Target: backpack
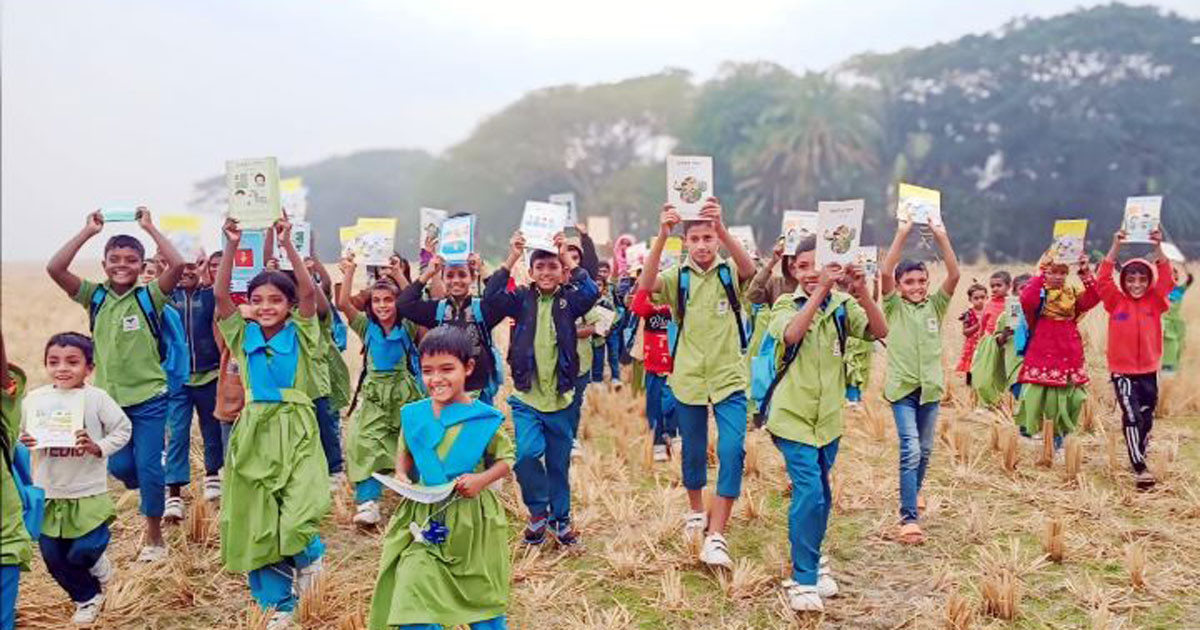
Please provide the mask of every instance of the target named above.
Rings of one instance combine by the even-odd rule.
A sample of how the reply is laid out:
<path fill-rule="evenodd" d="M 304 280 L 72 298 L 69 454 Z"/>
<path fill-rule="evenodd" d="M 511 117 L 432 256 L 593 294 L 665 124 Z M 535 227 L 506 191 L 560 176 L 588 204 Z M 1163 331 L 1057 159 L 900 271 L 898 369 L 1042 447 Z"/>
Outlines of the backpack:
<path fill-rule="evenodd" d="M 0 447 L 5 465 L 10 471 L 17 493 L 21 500 L 24 526 L 35 543 L 40 536 L 45 513 L 45 491 L 40 487 L 33 484 L 32 469 L 29 450 L 22 444 L 18 443 L 10 456 L 9 438 L 6 432 L 0 429 Z"/>
<path fill-rule="evenodd" d="M 504 381 L 503 367 L 504 363 L 504 358 L 493 343 L 492 336 L 482 312 L 480 298 L 471 298 L 470 305 L 473 323 L 477 328 L 480 340 L 486 345 L 483 352 L 490 352 L 493 363 L 493 369 L 485 386 L 481 392 L 481 399 L 486 401 L 494 399 Z M 438 301 L 436 319 L 438 326 L 444 325 L 449 308 L 449 298 Z"/>
<path fill-rule="evenodd" d="M 739 337 L 741 352 L 744 356 L 747 350 L 749 341 L 749 335 L 743 320 L 743 315 L 740 302 L 729 265 L 723 262 L 718 264 L 717 273 L 736 321 Z M 678 343 L 682 336 L 687 303 L 689 298 L 690 280 L 690 268 L 686 265 L 681 267 L 679 274 L 679 289 L 677 294 L 676 317 L 678 327 L 674 343 L 671 347 L 672 358 L 676 355 Z"/>
<path fill-rule="evenodd" d="M 330 311 L 332 318 L 331 332 L 332 340 L 339 352 L 344 352 L 347 346 L 348 336 L 348 329 L 342 317 L 338 314 L 337 310 L 331 308 Z"/>
<path fill-rule="evenodd" d="M 171 305 L 164 305 L 160 315 L 154 307 L 148 287 L 140 286 L 133 289 L 142 314 L 156 342 L 161 365 L 166 377 L 169 391 L 177 391 L 189 380 L 191 369 L 191 360 L 186 333 L 180 313 Z M 89 329 L 93 334 L 97 315 L 108 295 L 107 287 L 100 285 L 93 294 L 89 308 Z"/>
<path fill-rule="evenodd" d="M 773 335 L 768 334 L 763 337 L 758 352 L 751 358 L 751 380 L 750 395 L 758 410 L 754 418 L 756 426 L 761 427 L 765 422 L 769 409 L 769 404 L 775 390 L 796 358 L 803 339 L 798 343 L 786 347 L 781 361 L 777 366 L 776 355 L 778 342 Z M 844 357 L 847 337 L 847 311 L 843 301 L 834 312 L 834 321 L 837 332 L 840 355 Z M 806 298 L 797 299 L 797 304 L 802 306 Z"/>

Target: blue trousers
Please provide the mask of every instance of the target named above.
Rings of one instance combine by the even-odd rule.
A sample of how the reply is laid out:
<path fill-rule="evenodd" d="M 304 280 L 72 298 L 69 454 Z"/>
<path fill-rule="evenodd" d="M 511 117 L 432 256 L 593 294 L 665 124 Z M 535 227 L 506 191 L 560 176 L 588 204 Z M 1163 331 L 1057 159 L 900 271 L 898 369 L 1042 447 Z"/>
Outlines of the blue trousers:
<path fill-rule="evenodd" d="M 166 454 L 165 482 L 169 485 L 187 485 L 190 481 L 190 428 L 194 410 L 198 418 L 203 444 L 205 475 L 216 475 L 222 467 L 224 459 L 224 448 L 221 438 L 219 422 L 213 417 L 216 399 L 216 380 L 198 387 L 186 386 L 171 394 L 168 400 L 168 440 Z"/>
<path fill-rule="evenodd" d="M 899 440 L 900 517 L 906 523 L 918 521 L 917 496 L 923 484 L 934 441 L 937 418 L 940 406 L 940 402 L 920 403 L 920 389 L 891 404 Z"/>
<path fill-rule="evenodd" d="M 725 498 L 736 499 L 740 494 L 743 473 L 747 419 L 747 401 L 743 391 L 737 391 L 712 406 L 718 432 L 717 455 L 719 459 L 716 494 Z M 693 405 L 677 402 L 675 413 L 682 442 L 682 455 L 681 460 L 683 484 L 687 490 L 702 490 L 707 483 L 708 406 L 704 405 Z"/>
<path fill-rule="evenodd" d="M 676 400 L 664 374 L 657 374 L 650 372 L 646 372 L 645 377 L 646 403 L 646 416 L 656 445 L 666 444 L 667 440 L 678 434 L 678 424 L 676 416 Z"/>
<path fill-rule="evenodd" d="M 848 385 L 846 388 L 846 401 L 854 403 L 860 403 L 862 400 L 862 394 L 861 389 L 857 386 Z"/>
<path fill-rule="evenodd" d="M 107 524 L 103 524 L 78 538 L 54 538 L 44 534 L 37 539 L 42 556 L 49 573 L 76 603 L 86 602 L 100 593 L 101 587 L 99 581 L 90 574 L 90 570 L 103 554 L 110 540 L 110 532 Z"/>
<path fill-rule="evenodd" d="M 514 397 L 509 397 L 509 402 L 516 435 L 516 463 L 514 467 L 524 503 L 533 517 L 549 514 L 552 523 L 570 524 L 570 494 L 569 477 L 570 455 L 574 435 L 570 408 L 548 413 L 537 410 Z"/>
<path fill-rule="evenodd" d="M 218 422 L 221 436 L 222 450 L 224 452 L 228 452 L 228 448 L 229 440 L 235 425 L 235 423 Z"/>
<path fill-rule="evenodd" d="M 249 572 L 248 580 L 251 593 L 261 608 L 282 611 L 293 611 L 296 604 L 296 598 L 293 591 L 294 571 L 308 566 L 323 556 L 325 550 L 321 537 L 315 536 L 302 552 L 284 560 Z"/>
<path fill-rule="evenodd" d="M 619 361 L 623 348 L 623 343 L 621 331 L 614 327 L 601 345 L 593 348 L 593 360 L 591 372 L 591 381 L 599 383 L 604 381 L 604 371 L 606 356 L 612 380 L 620 380 L 620 366 Z"/>
<path fill-rule="evenodd" d="M 108 469 L 111 475 L 121 481 L 128 489 L 139 489 L 141 514 L 150 517 L 161 517 L 164 511 L 165 497 L 165 478 L 162 458 L 165 439 L 165 430 L 168 411 L 168 396 L 164 393 L 139 404 L 122 408 L 132 422 L 132 436 L 127 444 L 108 459 Z"/>
<path fill-rule="evenodd" d="M 355 502 L 359 504 L 371 501 L 378 501 L 382 495 L 383 484 L 371 476 L 355 484 Z"/>
<path fill-rule="evenodd" d="M 817 584 L 821 546 L 826 532 L 832 504 L 832 493 L 829 477 L 837 455 L 839 439 L 820 448 L 788 440 L 776 436 L 772 439 L 785 460 L 786 469 L 793 486 L 788 516 L 788 533 L 792 564 L 792 579 L 798 584 L 811 586 Z"/>
<path fill-rule="evenodd" d="M 15 626 L 15 611 L 19 588 L 20 570 L 17 565 L 1 565 L 0 570 L 0 630 L 13 630 Z"/>
<path fill-rule="evenodd" d="M 500 616 L 494 618 L 469 624 L 470 630 L 507 630 L 506 616 Z M 394 627 L 398 630 L 444 630 L 445 626 L 438 624 L 405 624 Z"/>
<path fill-rule="evenodd" d="M 590 373 L 587 372 L 577 377 L 575 382 L 574 397 L 570 406 L 572 434 L 573 438 L 578 435 L 579 426 L 581 422 L 582 408 L 584 402 L 587 386 L 591 383 Z"/>
<path fill-rule="evenodd" d="M 331 475 L 344 471 L 344 459 L 341 446 L 340 423 L 340 417 L 339 410 L 332 409 L 329 397 L 322 397 L 314 400 L 314 407 L 322 446 L 328 465 L 328 471 Z"/>

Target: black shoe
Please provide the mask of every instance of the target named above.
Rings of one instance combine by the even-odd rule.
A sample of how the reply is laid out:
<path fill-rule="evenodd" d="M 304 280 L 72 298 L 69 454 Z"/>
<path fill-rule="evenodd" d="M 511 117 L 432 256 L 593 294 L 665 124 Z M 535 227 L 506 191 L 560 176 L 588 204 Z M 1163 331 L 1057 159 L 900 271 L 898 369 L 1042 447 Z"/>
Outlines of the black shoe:
<path fill-rule="evenodd" d="M 551 529 L 557 543 L 564 548 L 573 548 L 580 544 L 580 538 L 577 531 L 568 523 L 555 523 Z"/>
<path fill-rule="evenodd" d="M 537 517 L 530 517 L 523 535 L 523 544 L 531 546 L 541 545 L 546 539 L 547 524 L 548 520 L 546 515 L 542 515 Z"/>

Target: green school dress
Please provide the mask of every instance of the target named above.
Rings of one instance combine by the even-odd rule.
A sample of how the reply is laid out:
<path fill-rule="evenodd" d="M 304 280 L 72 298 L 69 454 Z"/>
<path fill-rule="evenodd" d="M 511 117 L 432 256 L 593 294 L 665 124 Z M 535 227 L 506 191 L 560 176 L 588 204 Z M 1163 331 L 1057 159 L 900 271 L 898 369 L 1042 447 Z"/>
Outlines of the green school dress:
<path fill-rule="evenodd" d="M 511 573 L 507 525 L 504 509 L 495 491 L 489 488 L 470 500 L 456 493 L 441 503 L 425 504 L 406 499 L 400 502 L 390 522 L 383 543 L 379 575 L 372 600 L 369 628 L 379 630 L 405 624 L 437 624 L 453 627 L 491 619 L 506 613 Z M 412 454 L 416 481 L 425 485 L 440 485 L 468 472 L 481 472 L 499 461 L 513 462 L 516 453 L 511 439 L 501 427 L 505 417 L 496 409 L 479 402 L 447 406 L 435 419 L 431 400 L 426 399 L 403 407 L 403 434 L 398 447 L 401 454 Z M 414 540 L 410 525 L 427 526 L 431 516 L 445 525 L 448 530 L 444 543 L 435 544 Z"/>
<path fill-rule="evenodd" d="M 854 386 L 865 392 L 868 386 L 874 351 L 873 342 L 851 337 L 846 339 L 846 354 L 845 358 L 846 380 L 847 386 Z"/>
<path fill-rule="evenodd" d="M 1169 297 L 1170 306 L 1163 318 L 1163 345 L 1162 366 L 1165 371 L 1174 371 L 1179 368 L 1187 334 L 1187 326 L 1182 310 L 1182 299 L 1187 289 L 1186 285 L 1175 287 Z"/>
<path fill-rule="evenodd" d="M 416 378 L 409 366 L 410 355 L 415 353 L 415 329 L 409 321 L 395 326 L 387 333 L 363 313 L 359 313 L 350 323 L 350 327 L 362 340 L 367 353 L 367 367 L 353 420 L 349 429 L 347 444 L 348 477 L 351 482 L 357 483 L 369 478 L 372 473 L 391 471 L 395 466 L 395 454 L 400 431 L 400 411 L 403 406 L 422 397 Z"/>
<path fill-rule="evenodd" d="M 318 532 L 318 526 L 330 508 L 327 464 L 321 445 L 312 401 L 306 393 L 314 377 L 314 364 L 321 347 L 320 328 L 316 318 L 293 315 L 279 332 L 267 340 L 257 323 L 247 323 L 237 312 L 219 322 L 219 330 L 238 365 L 247 401 L 233 430 L 227 450 L 220 527 L 222 560 L 227 571 L 246 572 L 272 564 L 302 552 Z"/>
<path fill-rule="evenodd" d="M 0 566 L 17 566 L 24 571 L 28 571 L 33 554 L 32 542 L 23 522 L 23 505 L 16 488 L 11 472 L 8 467 L 0 464 Z M 23 371 L 14 365 L 9 365 L 9 371 L 12 382 L 15 386 L 13 390 L 0 393 L 0 430 L 4 431 L 10 445 L 15 445 L 19 436 L 21 419 L 21 402 L 26 389 L 26 377 Z"/>

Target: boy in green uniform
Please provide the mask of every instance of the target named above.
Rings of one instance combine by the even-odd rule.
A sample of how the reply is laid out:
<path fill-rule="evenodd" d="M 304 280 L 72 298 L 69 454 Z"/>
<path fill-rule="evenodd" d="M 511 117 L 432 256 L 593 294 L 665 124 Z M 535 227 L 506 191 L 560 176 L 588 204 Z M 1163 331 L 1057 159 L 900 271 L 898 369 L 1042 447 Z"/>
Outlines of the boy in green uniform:
<path fill-rule="evenodd" d="M 678 328 L 673 370 L 668 382 L 677 400 L 676 416 L 682 440 L 682 475 L 692 512 L 685 519 L 685 531 L 690 534 L 706 531 L 700 559 L 709 566 L 733 567 L 724 533 L 733 504 L 741 491 L 747 414 L 748 371 L 744 358 L 747 342 L 740 296 L 755 273 L 754 263 L 737 238 L 731 237 L 722 220 L 721 207 L 716 197 L 708 197 L 698 220 L 683 221 L 685 244 L 688 254 L 683 263 L 659 275 L 660 259 L 666 240 L 682 218 L 671 204 L 663 205 L 659 233 L 645 261 L 645 269 L 639 281 L 639 290 L 654 291 L 654 301 L 671 305 Z M 708 409 L 711 404 L 717 422 L 719 467 L 716 491 L 710 515 L 704 514 L 703 489 L 707 482 Z M 730 252 L 734 268 L 717 254 L 722 245 Z"/>
<path fill-rule="evenodd" d="M 144 544 L 137 559 L 142 562 L 156 562 L 166 557 L 168 551 L 160 530 L 165 504 L 165 475 L 162 459 L 168 411 L 167 381 L 153 328 L 161 328 L 161 314 L 183 271 L 184 261 L 174 246 L 154 225 L 149 210 L 141 206 L 137 212 L 137 223 L 151 237 L 167 264 L 167 269 L 145 288 L 136 285 L 145 257 L 144 247 L 135 237 L 117 234 L 106 243 L 102 265 L 108 280 L 102 284 L 82 280 L 68 268 L 82 246 L 104 228 L 104 219 L 99 211 L 90 214 L 83 229 L 60 249 L 47 264 L 47 271 L 55 283 L 91 314 L 95 351 L 95 386 L 109 393 L 123 409 L 133 424 L 132 440 L 108 459 L 109 472 L 131 489 L 139 489 L 141 513 L 147 518 Z"/>
<path fill-rule="evenodd" d="M 815 263 L 815 238 L 802 242 L 792 264 L 792 274 L 800 283 L 795 293 L 780 297 L 773 307 L 770 331 L 786 358 L 775 379 L 774 395 L 763 404 L 767 407 L 767 430 L 783 456 L 793 488 L 789 513 L 789 534 L 793 577 L 782 584 L 793 611 L 823 611 L 822 598 L 836 596 L 838 589 L 820 552 L 833 499 L 829 479 L 843 431 L 843 411 L 845 391 L 845 340 L 851 337 L 871 341 L 885 337 L 888 331 L 884 315 L 870 297 L 862 271 L 852 265 L 843 270 L 839 265 L 827 265 L 819 271 Z M 844 273 L 851 277 L 851 295 L 833 291 L 833 286 Z"/>

